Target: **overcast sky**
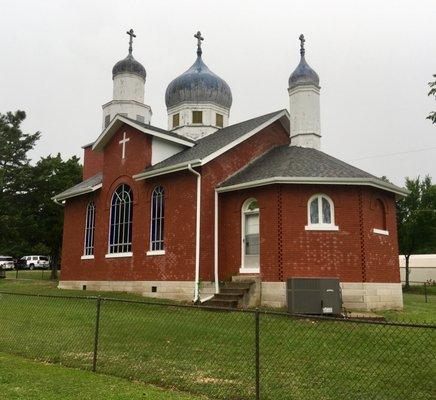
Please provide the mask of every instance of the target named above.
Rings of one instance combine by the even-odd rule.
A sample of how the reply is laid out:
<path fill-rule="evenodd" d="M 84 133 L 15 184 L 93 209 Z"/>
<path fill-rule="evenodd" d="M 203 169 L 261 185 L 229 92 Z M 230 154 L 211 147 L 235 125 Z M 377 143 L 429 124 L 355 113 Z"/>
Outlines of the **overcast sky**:
<path fill-rule="evenodd" d="M 320 75 L 322 150 L 379 176 L 385 175 L 400 185 L 404 177 L 431 174 L 436 181 L 436 128 L 425 118 L 431 110 L 436 110 L 436 102 L 427 96 L 428 82 L 436 71 L 436 0 L 316 1 L 234 1 L 163 1 L 80 1 L 44 0 L 38 1 L 0 0 L 0 112 L 22 109 L 28 114 L 24 130 L 29 133 L 39 130 L 43 136 L 32 155 L 33 159 L 59 152 L 65 157 L 82 154 L 81 146 L 96 139 L 101 129 L 101 106 L 112 98 L 111 69 L 116 62 L 126 56 L 128 47 L 127 29 L 132 28 L 136 31 L 133 54 L 147 69 L 145 102 L 153 109 L 152 125 L 166 128 L 165 89 L 171 80 L 186 70 L 195 60 L 196 42 L 192 35 L 199 29 L 204 34 L 203 59 L 210 69 L 226 80 L 232 89 L 234 99 L 229 122 L 234 123 L 279 109 L 288 108 L 287 79 L 299 61 L 299 33 L 306 35 L 306 59 Z"/>

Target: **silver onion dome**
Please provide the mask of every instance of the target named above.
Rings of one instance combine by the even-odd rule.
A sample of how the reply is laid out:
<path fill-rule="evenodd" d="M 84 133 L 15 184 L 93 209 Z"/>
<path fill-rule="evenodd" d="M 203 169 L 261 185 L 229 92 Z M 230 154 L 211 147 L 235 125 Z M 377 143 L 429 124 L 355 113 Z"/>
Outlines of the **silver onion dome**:
<path fill-rule="evenodd" d="M 112 70 L 113 79 L 117 75 L 123 73 L 130 73 L 135 74 L 141 76 L 145 81 L 146 75 L 146 71 L 142 64 L 135 59 L 132 54 L 132 47 L 133 37 L 137 37 L 136 36 L 131 28 L 127 33 L 130 37 L 129 42 L 129 53 L 126 58 L 117 62 L 114 66 Z"/>
<path fill-rule="evenodd" d="M 198 39 L 197 58 L 193 65 L 186 71 L 171 82 L 166 89 L 165 100 L 168 109 L 183 102 L 212 102 L 226 108 L 230 108 L 232 104 L 232 94 L 229 85 L 221 78 L 212 72 L 202 60 L 202 53 L 201 44 L 202 38 L 200 32 L 193 36 Z"/>
<path fill-rule="evenodd" d="M 299 39 L 301 43 L 300 46 L 300 53 L 301 57 L 300 62 L 297 67 L 290 76 L 288 82 L 289 88 L 293 88 L 300 85 L 306 85 L 311 84 L 319 87 L 319 77 L 317 73 L 309 66 L 305 59 L 305 54 L 304 41 L 305 43 L 304 35 L 300 35 Z"/>

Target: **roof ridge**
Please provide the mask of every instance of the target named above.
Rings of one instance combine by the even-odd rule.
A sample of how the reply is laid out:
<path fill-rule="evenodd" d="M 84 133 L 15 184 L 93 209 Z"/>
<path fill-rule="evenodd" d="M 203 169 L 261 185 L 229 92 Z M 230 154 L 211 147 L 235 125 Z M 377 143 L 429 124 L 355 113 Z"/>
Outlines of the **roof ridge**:
<path fill-rule="evenodd" d="M 269 116 L 273 117 L 272 116 L 286 110 L 287 109 L 281 109 L 276 111 L 261 115 L 230 125 L 227 126 L 220 129 L 219 129 L 211 134 L 204 137 L 196 141 L 195 143 L 198 143 L 215 135 L 224 131 L 229 128 L 234 128 L 238 126 L 255 120 L 261 118 Z"/>
<path fill-rule="evenodd" d="M 168 130 L 149 124 L 124 116 L 123 117 L 146 128 L 156 129 L 156 130 L 173 136 L 177 136 L 179 138 L 190 142 L 194 144 L 196 143 L 196 141 L 172 131 Z"/>
<path fill-rule="evenodd" d="M 261 159 L 265 157 L 271 152 L 280 148 L 285 145 L 279 145 L 269 149 L 260 155 L 252 159 L 246 164 L 238 170 L 228 176 L 215 186 L 219 186 L 227 180 L 230 179 L 239 173 L 248 168 L 253 164 L 256 162 L 261 161 Z"/>

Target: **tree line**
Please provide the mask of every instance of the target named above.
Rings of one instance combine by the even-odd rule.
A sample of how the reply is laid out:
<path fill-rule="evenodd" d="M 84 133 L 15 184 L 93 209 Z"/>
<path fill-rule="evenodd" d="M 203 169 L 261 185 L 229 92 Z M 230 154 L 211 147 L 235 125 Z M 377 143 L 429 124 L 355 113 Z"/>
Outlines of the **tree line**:
<path fill-rule="evenodd" d="M 60 154 L 40 158 L 35 165 L 31 165 L 28 153 L 34 148 L 40 138 L 40 133 L 26 134 L 22 132 L 21 125 L 26 117 L 25 111 L 0 113 L 0 254 L 17 258 L 24 255 L 37 254 L 50 256 L 55 265 L 59 265 L 62 240 L 63 218 L 63 208 L 53 202 L 52 197 L 82 180 L 82 168 L 79 158 L 74 156 L 64 161 Z"/>

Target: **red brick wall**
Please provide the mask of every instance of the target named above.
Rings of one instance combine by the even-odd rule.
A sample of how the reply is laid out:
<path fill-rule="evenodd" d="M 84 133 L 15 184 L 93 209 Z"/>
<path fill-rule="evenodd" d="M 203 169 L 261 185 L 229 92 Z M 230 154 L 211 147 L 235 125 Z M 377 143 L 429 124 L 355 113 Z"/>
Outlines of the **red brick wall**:
<path fill-rule="evenodd" d="M 279 121 L 276 122 L 262 130 L 241 144 L 205 165 L 202 169 L 202 190 L 201 241 L 201 278 L 204 280 L 213 280 L 214 260 L 214 188 L 221 182 L 236 172 L 244 167 L 252 160 L 265 153 L 268 149 L 289 143 L 289 137 Z"/>
<path fill-rule="evenodd" d="M 96 206 L 95 260 L 80 260 L 83 250 L 83 243 L 86 205 L 91 197 L 83 196 L 68 200 L 65 209 L 64 242 L 62 258 L 61 280 L 193 280 L 195 265 L 195 228 L 195 210 L 192 206 L 193 198 L 195 191 L 195 180 L 193 176 L 185 172 L 180 172 L 176 180 L 169 176 L 160 178 L 158 182 L 154 180 L 135 182 L 125 176 L 116 180 L 112 186 L 113 190 L 120 183 L 127 183 L 132 187 L 134 200 L 133 225 L 133 257 L 108 259 L 104 257 L 108 250 L 108 231 L 110 212 L 110 196 L 104 192 L 94 195 Z M 165 190 L 165 207 L 168 213 L 171 209 L 171 223 L 165 224 L 165 234 L 166 254 L 162 256 L 151 256 L 146 254 L 149 249 L 150 227 L 151 193 L 156 184 L 162 185 Z"/>
<path fill-rule="evenodd" d="M 235 192 L 220 194 L 220 248 L 219 259 L 220 279 L 225 280 L 238 273 L 241 263 L 241 208 L 247 198 L 254 197 L 259 201 L 260 213 L 260 260 L 262 281 L 282 281 L 291 276 L 338 277 L 345 282 L 399 282 L 398 254 L 394 196 L 374 189 L 348 186 L 276 185 Z M 339 231 L 306 231 L 307 219 L 307 201 L 315 193 L 324 193 L 331 197 L 335 206 L 335 222 L 339 227 Z M 381 198 L 387 207 L 387 227 L 390 236 L 377 235 L 372 231 L 379 214 L 373 204 L 375 198 Z"/>
<path fill-rule="evenodd" d="M 136 182 L 130 177 L 151 163 L 151 137 L 124 125 L 114 136 L 104 149 L 103 188 L 93 194 L 67 200 L 65 212 L 64 239 L 61 280 L 193 280 L 195 269 L 195 234 L 196 178 L 191 172 L 185 171 Z M 339 276 L 342 281 L 399 282 L 394 197 L 384 192 L 373 189 L 347 186 L 272 185 L 245 191 L 220 194 L 220 254 L 220 279 L 228 279 L 239 271 L 241 251 L 241 204 L 249 197 L 256 197 L 260 203 L 261 268 L 262 280 L 279 282 L 289 276 Z M 212 280 L 214 263 L 214 189 L 216 185 L 246 165 L 249 161 L 275 146 L 288 143 L 289 139 L 285 129 L 277 122 L 202 167 L 201 260 L 201 280 Z M 121 182 L 132 186 L 134 203 L 133 226 L 133 258 L 106 259 L 111 195 Z M 327 193 L 335 202 L 337 232 L 317 232 L 304 230 L 307 220 L 307 201 L 311 195 L 318 192 Z M 165 255 L 149 256 L 150 204 L 151 192 L 157 184 L 165 188 Z M 95 260 L 82 260 L 86 204 L 92 197 L 96 204 Z M 372 230 L 378 223 L 379 213 L 374 205 L 379 197 L 386 207 L 388 236 L 374 234 Z M 124 131 L 130 139 L 126 146 L 126 158 L 122 160 L 120 140 Z"/>
<path fill-rule="evenodd" d="M 365 234 L 366 266 L 366 282 L 400 282 L 399 269 L 397 227 L 395 201 L 394 195 L 381 191 L 373 189 L 374 190 L 366 190 L 364 199 L 367 227 Z M 373 233 L 373 228 L 379 228 L 379 213 L 375 203 L 380 199 L 384 205 L 386 212 L 386 229 L 390 234 L 387 236 Z"/>
<path fill-rule="evenodd" d="M 103 170 L 103 152 L 97 152 L 92 150 L 92 146 L 89 146 L 84 149 L 83 177 L 83 181 L 95 175 Z"/>
<path fill-rule="evenodd" d="M 95 260 L 80 260 L 83 250 L 83 241 L 86 205 L 90 198 L 84 196 L 66 201 L 65 222 L 61 280 L 193 280 L 195 271 L 195 243 L 196 177 L 190 171 L 184 171 L 137 182 L 128 177 L 143 170 L 151 161 L 151 138 L 125 125 L 114 136 L 104 149 L 103 188 L 94 195 L 96 206 Z M 220 182 L 272 147 L 289 142 L 288 135 L 278 122 L 261 131 L 234 149 L 228 151 L 202 168 L 201 262 L 201 280 L 213 280 L 214 212 L 214 188 Z M 120 183 L 127 183 L 132 187 L 134 199 L 132 258 L 105 259 L 108 243 L 108 229 L 111 195 Z M 151 192 L 156 185 L 162 185 L 165 189 L 165 208 L 166 212 L 165 229 L 165 255 L 157 256 L 146 256 L 149 246 L 150 214 L 150 202 Z M 131 140 L 126 144 L 126 159 L 122 161 L 120 140 L 124 131 Z"/>
<path fill-rule="evenodd" d="M 67 200 L 65 214 L 61 280 L 194 280 L 195 256 L 195 178 L 190 172 L 182 172 L 144 181 L 134 181 L 131 176 L 143 170 L 151 161 L 151 137 L 136 131 L 130 127 L 124 125 L 114 136 L 104 149 L 104 173 L 103 188 L 90 196 L 82 196 Z M 133 191 L 133 257 L 105 259 L 108 247 L 108 232 L 111 197 L 114 190 L 121 183 L 129 184 Z M 157 185 L 162 185 L 165 190 L 165 208 L 171 219 L 167 218 L 165 228 L 166 255 L 162 256 L 151 256 L 146 254 L 149 249 L 151 198 L 152 189 Z M 86 216 L 86 206 L 92 197 L 96 204 L 95 260 L 80 260 L 83 254 L 84 228 Z M 130 140 L 126 145 L 126 158 L 122 159 L 120 141 L 124 131 Z"/>

